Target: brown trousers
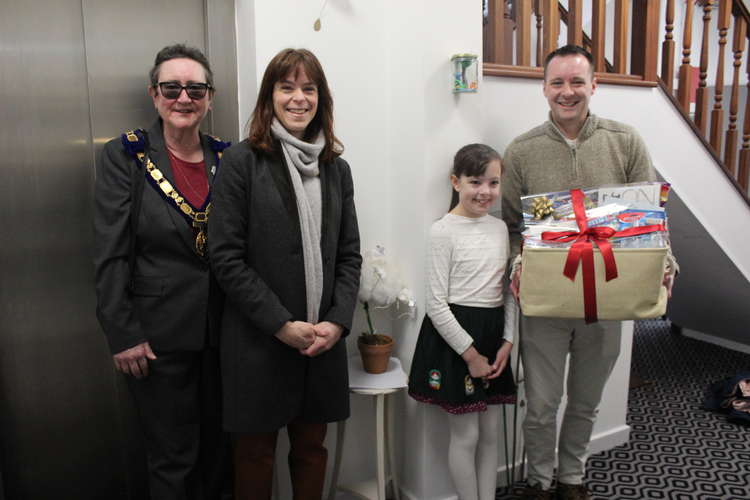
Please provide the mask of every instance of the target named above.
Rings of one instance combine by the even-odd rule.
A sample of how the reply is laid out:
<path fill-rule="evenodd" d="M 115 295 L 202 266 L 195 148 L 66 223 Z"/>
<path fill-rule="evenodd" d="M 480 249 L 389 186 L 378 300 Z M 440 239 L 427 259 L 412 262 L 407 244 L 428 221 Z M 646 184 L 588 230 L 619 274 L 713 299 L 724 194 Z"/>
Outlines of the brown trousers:
<path fill-rule="evenodd" d="M 322 497 L 327 459 L 327 451 L 323 444 L 327 428 L 326 423 L 309 423 L 296 419 L 287 425 L 290 444 L 290 450 L 288 459 L 294 500 L 320 500 Z M 270 432 L 234 434 L 235 500 L 270 500 L 272 492 L 273 470 L 278 430 Z"/>

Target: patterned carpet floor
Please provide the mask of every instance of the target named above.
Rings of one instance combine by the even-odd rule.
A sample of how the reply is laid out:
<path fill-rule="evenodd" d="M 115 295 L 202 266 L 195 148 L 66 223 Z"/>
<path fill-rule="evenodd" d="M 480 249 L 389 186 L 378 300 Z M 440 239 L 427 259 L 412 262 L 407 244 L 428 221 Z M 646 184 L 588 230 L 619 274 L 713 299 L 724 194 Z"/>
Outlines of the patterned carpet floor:
<path fill-rule="evenodd" d="M 642 321 L 636 323 L 634 343 L 632 373 L 645 381 L 643 385 L 630 389 L 627 421 L 631 428 L 630 441 L 624 445 L 589 457 L 585 482 L 597 500 L 750 500 L 750 428 L 728 423 L 724 415 L 707 412 L 700 407 L 707 385 L 745 370 L 750 372 L 750 355 L 734 351 L 672 333 L 668 324 L 661 321 Z M 501 489 L 498 493 L 497 500 L 513 499 Z"/>

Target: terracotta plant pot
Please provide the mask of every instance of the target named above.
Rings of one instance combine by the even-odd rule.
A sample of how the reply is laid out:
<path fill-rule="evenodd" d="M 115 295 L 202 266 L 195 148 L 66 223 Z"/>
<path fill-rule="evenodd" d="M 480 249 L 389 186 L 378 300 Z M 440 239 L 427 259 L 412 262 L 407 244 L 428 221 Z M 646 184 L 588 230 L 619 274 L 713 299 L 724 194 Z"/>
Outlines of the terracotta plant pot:
<path fill-rule="evenodd" d="M 393 349 L 394 342 L 392 338 L 386 335 L 378 334 L 373 335 L 367 334 L 363 334 L 358 339 L 358 346 L 362 359 L 364 370 L 368 373 L 375 374 L 384 373 L 387 369 L 390 356 Z M 374 337 L 373 342 L 368 342 L 368 337 Z"/>

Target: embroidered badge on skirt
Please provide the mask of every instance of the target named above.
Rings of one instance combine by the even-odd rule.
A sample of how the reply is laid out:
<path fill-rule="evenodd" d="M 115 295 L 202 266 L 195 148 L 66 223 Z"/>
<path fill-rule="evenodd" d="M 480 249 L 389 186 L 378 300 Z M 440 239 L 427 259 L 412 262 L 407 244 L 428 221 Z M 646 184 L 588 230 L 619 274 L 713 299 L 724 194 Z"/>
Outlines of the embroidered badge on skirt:
<path fill-rule="evenodd" d="M 441 386 L 441 372 L 435 369 L 429 370 L 428 378 L 428 382 L 430 387 L 435 390 L 439 390 Z"/>
<path fill-rule="evenodd" d="M 465 391 L 466 395 L 473 395 L 475 391 L 474 385 L 470 375 L 466 375 L 464 381 L 465 387 Z"/>

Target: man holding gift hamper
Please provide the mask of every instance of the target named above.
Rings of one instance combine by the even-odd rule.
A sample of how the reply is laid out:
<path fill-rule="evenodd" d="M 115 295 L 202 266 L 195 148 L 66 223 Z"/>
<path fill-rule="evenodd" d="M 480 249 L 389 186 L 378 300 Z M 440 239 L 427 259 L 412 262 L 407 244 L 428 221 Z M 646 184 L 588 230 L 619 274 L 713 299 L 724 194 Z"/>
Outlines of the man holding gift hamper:
<path fill-rule="evenodd" d="M 621 322 L 617 321 L 602 321 L 587 323 L 583 320 L 524 316 L 520 348 L 524 365 L 528 410 L 523 426 L 528 458 L 528 487 L 521 493 L 524 499 L 590 499 L 591 495 L 582 483 L 587 451 L 603 390 L 620 351 Z M 502 212 L 509 229 L 513 254 L 519 255 L 523 221 L 520 197 L 529 194 L 656 180 L 650 158 L 643 141 L 630 126 L 589 114 L 589 101 L 596 88 L 592 56 L 580 46 L 567 45 L 550 53 L 545 60 L 543 92 L 550 106 L 549 120 L 513 140 L 505 151 Z M 557 435 L 556 415 L 564 389 L 566 357 L 570 355 L 567 389 L 568 401 L 560 431 L 556 489 L 552 487 Z M 664 284 L 670 294 L 676 266 L 670 253 Z M 520 258 L 514 263 L 512 288 L 517 294 L 520 278 Z"/>

